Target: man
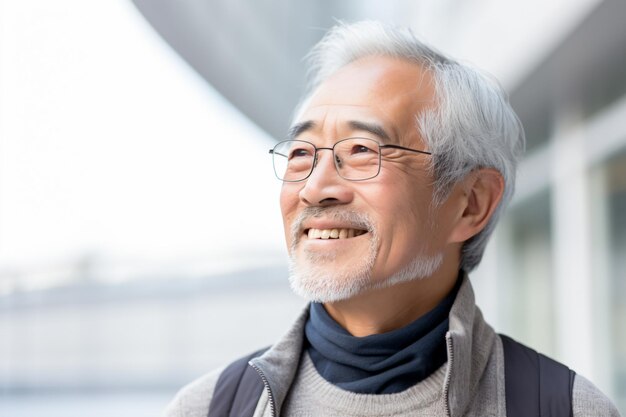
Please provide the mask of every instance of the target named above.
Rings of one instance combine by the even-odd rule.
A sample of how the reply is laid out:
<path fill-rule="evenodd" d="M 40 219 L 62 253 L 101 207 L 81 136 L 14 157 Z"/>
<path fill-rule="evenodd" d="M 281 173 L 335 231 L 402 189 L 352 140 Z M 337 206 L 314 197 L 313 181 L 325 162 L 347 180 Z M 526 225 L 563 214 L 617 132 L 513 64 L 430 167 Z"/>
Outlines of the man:
<path fill-rule="evenodd" d="M 283 183 L 280 201 L 290 259 L 290 281 L 294 291 L 312 302 L 285 337 L 244 367 L 262 382 L 259 395 L 226 396 L 230 371 L 211 373 L 183 389 L 169 407 L 166 415 L 184 417 L 208 416 L 210 410 L 246 407 L 253 416 L 506 416 L 507 410 L 503 342 L 477 310 L 467 273 L 477 266 L 498 218 L 512 195 L 516 164 L 524 148 L 523 129 L 500 88 L 475 70 L 447 58 L 416 40 L 409 31 L 390 28 L 370 21 L 333 28 L 311 53 L 312 84 L 299 109 L 287 141 L 281 142 L 271 151 L 276 175 Z M 574 376 L 572 404 L 574 416 L 618 416 L 615 407 L 586 378 Z"/>

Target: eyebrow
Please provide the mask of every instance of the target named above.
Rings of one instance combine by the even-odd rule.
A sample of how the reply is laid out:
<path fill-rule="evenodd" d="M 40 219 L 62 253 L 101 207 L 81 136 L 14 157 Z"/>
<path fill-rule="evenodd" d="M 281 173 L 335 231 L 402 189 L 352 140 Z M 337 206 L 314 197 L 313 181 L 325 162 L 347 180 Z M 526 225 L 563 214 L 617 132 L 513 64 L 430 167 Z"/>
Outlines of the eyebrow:
<path fill-rule="evenodd" d="M 354 130 L 359 130 L 368 132 L 378 137 L 384 141 L 391 141 L 390 136 L 382 126 L 376 123 L 370 123 L 356 120 L 352 120 L 347 123 L 350 128 Z M 292 140 L 294 139 L 303 133 L 312 130 L 316 127 L 316 123 L 310 120 L 295 124 L 288 130 L 287 139 Z"/>
<path fill-rule="evenodd" d="M 351 128 L 355 130 L 360 130 L 368 132 L 376 136 L 385 141 L 389 141 L 391 140 L 389 135 L 381 125 L 374 123 L 370 123 L 359 121 L 349 121 L 348 123 Z"/>
<path fill-rule="evenodd" d="M 292 140 L 300 135 L 305 132 L 313 129 L 317 125 L 312 121 L 305 121 L 296 124 L 292 126 L 289 130 L 287 134 L 287 139 Z"/>

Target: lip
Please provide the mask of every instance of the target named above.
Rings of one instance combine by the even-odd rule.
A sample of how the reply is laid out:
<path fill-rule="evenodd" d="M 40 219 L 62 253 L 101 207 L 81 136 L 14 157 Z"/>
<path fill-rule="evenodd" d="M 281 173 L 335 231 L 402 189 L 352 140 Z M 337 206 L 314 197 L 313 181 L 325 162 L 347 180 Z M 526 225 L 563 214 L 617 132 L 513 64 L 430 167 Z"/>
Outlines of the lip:
<path fill-rule="evenodd" d="M 329 238 L 309 237 L 310 229 L 304 229 L 301 234 L 299 240 L 303 241 L 312 242 L 318 241 L 323 242 L 336 242 L 340 241 L 345 242 L 350 242 L 357 238 L 370 234 L 367 230 L 363 229 L 347 228 L 333 228 L 331 229 L 324 229 L 327 230 L 337 229 L 339 231 L 347 229 L 359 230 L 361 233 L 354 235 L 350 236 L 350 235 L 342 237 Z"/>
<path fill-rule="evenodd" d="M 339 239 L 319 239 L 315 238 L 313 239 L 309 239 L 306 233 L 303 233 L 300 242 L 309 245 L 321 245 L 325 246 L 330 245 L 348 245 L 354 243 L 363 239 L 368 239 L 370 233 L 368 232 L 363 233 L 363 234 L 349 238 Z"/>
<path fill-rule="evenodd" d="M 323 220 L 313 220 L 305 222 L 302 226 L 302 230 L 305 231 L 311 229 L 353 229 L 366 230 L 361 227 L 357 226 L 353 224 L 344 223 L 340 223 L 335 221 Z"/>
<path fill-rule="evenodd" d="M 305 219 L 296 221 L 298 228 L 293 235 L 295 244 L 302 242 L 312 243 L 317 240 L 327 245 L 332 241 L 335 244 L 340 241 L 345 242 L 355 242 L 354 239 L 366 235 L 371 234 L 372 230 L 370 228 L 368 218 L 355 212 L 345 212 L 331 211 L 327 213 L 317 213 L 313 212 L 308 213 Z M 313 238 L 309 239 L 309 234 L 311 229 L 324 230 L 350 230 L 361 231 L 354 236 L 349 237 L 325 239 Z"/>
<path fill-rule="evenodd" d="M 346 222 L 339 222 L 331 220 L 317 219 L 312 219 L 303 223 L 301 227 L 301 232 L 306 233 L 310 229 L 348 229 L 363 230 L 369 233 L 369 230 L 360 225 L 352 223 Z"/>

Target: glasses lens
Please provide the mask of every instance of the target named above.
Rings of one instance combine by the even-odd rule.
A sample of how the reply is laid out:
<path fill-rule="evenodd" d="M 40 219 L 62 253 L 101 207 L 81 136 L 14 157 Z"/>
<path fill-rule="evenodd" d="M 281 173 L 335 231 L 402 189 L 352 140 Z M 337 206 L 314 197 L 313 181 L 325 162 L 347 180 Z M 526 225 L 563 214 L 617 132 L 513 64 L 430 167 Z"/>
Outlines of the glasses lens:
<path fill-rule="evenodd" d="M 337 142 L 334 147 L 335 161 L 339 174 L 344 178 L 350 180 L 363 180 L 372 178 L 378 175 L 380 167 L 380 150 L 379 143 L 375 140 L 363 138 L 349 138 Z"/>
<path fill-rule="evenodd" d="M 315 149 L 313 145 L 307 142 L 295 140 L 279 142 L 273 149 L 273 163 L 276 176 L 281 180 L 291 182 L 296 181 L 300 181 L 308 177 L 312 169 L 315 157 Z"/>

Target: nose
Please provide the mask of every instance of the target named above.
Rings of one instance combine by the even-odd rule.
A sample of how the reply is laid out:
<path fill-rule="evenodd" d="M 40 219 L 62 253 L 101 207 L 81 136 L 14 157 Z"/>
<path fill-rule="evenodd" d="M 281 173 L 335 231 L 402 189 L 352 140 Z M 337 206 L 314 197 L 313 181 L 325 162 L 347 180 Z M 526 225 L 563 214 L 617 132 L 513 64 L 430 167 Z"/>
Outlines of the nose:
<path fill-rule="evenodd" d="M 343 204 L 347 204 L 351 202 L 353 198 L 353 191 L 350 182 L 340 177 L 335 166 L 335 161 L 333 161 L 333 152 L 329 150 L 318 150 L 316 164 L 311 174 L 305 181 L 305 183 L 299 194 L 301 201 L 308 206 L 326 206 Z"/>

